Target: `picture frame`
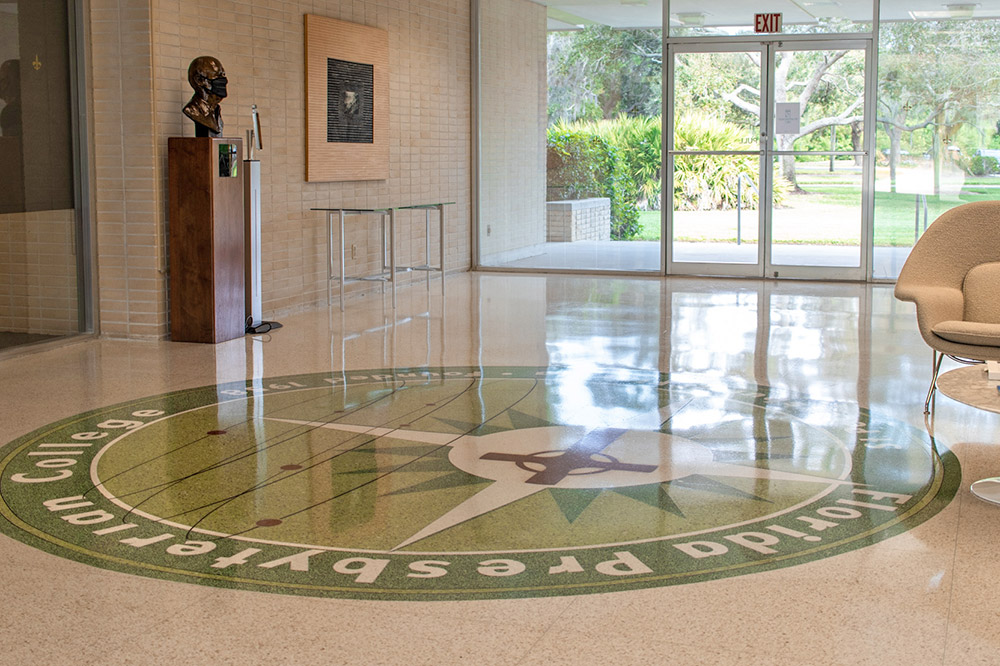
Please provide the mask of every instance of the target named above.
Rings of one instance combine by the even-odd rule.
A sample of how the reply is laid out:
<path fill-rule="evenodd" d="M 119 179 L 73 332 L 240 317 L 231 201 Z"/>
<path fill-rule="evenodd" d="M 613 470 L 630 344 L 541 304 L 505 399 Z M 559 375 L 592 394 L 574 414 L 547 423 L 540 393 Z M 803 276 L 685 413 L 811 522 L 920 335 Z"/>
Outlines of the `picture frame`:
<path fill-rule="evenodd" d="M 316 15 L 305 14 L 306 112 L 307 141 L 305 178 L 307 182 L 325 182 L 387 180 L 389 173 L 389 150 L 388 133 L 389 85 L 388 34 L 385 30 Z"/>

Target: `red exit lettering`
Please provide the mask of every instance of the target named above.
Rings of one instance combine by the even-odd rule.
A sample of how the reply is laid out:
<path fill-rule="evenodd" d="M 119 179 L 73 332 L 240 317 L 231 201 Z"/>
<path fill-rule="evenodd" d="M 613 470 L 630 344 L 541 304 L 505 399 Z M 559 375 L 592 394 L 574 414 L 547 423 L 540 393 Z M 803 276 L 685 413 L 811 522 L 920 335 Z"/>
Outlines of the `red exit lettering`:
<path fill-rule="evenodd" d="M 755 14 L 754 29 L 756 33 L 776 33 L 781 32 L 782 18 L 782 13 L 763 13 L 759 14 Z"/>

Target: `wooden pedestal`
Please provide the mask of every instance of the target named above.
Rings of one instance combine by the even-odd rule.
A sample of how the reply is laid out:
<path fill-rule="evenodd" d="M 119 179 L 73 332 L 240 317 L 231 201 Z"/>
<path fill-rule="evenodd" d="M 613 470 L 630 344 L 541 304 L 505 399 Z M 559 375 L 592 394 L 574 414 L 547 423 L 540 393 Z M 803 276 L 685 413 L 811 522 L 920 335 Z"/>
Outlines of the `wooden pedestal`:
<path fill-rule="evenodd" d="M 243 336 L 245 332 L 244 277 L 244 229 L 242 159 L 242 139 L 173 137 L 169 139 L 169 229 L 171 338 L 175 341 L 216 343 Z M 230 154 L 229 147 L 235 147 L 235 154 Z"/>

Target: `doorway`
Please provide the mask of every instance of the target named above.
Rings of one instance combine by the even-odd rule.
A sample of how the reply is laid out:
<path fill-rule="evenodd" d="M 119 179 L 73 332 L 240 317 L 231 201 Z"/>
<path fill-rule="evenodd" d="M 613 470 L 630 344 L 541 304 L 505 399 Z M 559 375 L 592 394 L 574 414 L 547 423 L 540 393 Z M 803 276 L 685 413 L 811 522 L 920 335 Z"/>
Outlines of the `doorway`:
<path fill-rule="evenodd" d="M 735 41 L 726 43 L 676 43 L 668 46 L 665 193 L 672 193 L 672 202 L 663 200 L 667 273 L 727 276 L 865 280 L 870 262 L 870 223 L 866 198 L 870 196 L 873 175 L 867 136 L 871 111 L 866 85 L 871 75 L 872 40 L 808 40 Z"/>

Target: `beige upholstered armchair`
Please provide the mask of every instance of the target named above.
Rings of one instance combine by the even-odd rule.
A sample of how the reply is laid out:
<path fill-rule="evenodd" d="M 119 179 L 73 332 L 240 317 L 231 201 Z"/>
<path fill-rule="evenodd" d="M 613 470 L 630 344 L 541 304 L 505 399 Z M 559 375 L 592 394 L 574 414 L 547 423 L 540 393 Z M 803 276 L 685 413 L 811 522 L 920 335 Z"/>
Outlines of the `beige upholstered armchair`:
<path fill-rule="evenodd" d="M 962 362 L 1000 360 L 1000 200 L 964 204 L 945 212 L 931 224 L 913 248 L 899 275 L 895 289 L 896 298 L 915 303 L 919 330 L 924 340 L 933 350 L 933 373 L 925 404 L 925 413 L 929 410 L 942 360 L 946 355 Z"/>

